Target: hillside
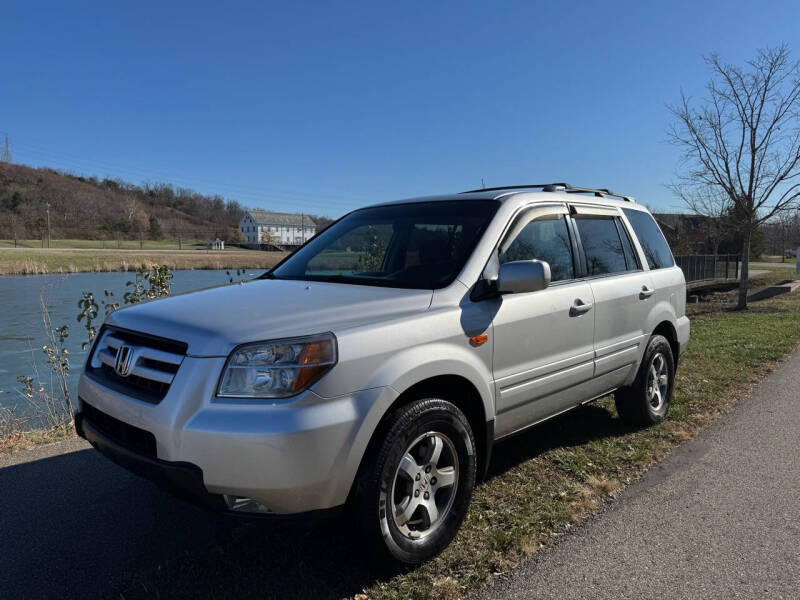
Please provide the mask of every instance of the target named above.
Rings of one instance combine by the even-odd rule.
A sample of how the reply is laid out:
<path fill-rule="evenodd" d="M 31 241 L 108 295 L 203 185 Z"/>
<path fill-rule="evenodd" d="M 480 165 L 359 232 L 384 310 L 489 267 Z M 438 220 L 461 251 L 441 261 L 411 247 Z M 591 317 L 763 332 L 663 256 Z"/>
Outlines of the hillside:
<path fill-rule="evenodd" d="M 181 236 L 185 238 L 206 239 L 220 237 L 229 241 L 240 241 L 237 224 L 243 210 L 238 202 L 225 200 L 219 196 L 208 196 L 167 184 L 148 184 L 138 186 L 122 181 L 78 176 L 44 168 L 32 168 L 17 164 L 0 163 L 0 239 L 40 239 L 46 235 L 46 204 L 50 203 L 51 239 L 158 239 Z"/>

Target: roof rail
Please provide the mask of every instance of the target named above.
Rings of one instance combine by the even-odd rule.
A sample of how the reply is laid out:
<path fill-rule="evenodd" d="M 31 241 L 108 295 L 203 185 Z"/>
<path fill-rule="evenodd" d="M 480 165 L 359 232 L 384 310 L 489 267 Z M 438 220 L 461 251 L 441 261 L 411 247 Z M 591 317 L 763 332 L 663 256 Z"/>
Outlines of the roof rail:
<path fill-rule="evenodd" d="M 631 203 L 635 202 L 633 197 L 615 193 L 606 188 L 592 188 L 573 186 L 567 183 L 550 183 L 548 184 L 534 184 L 503 186 L 470 190 L 460 193 L 471 193 L 493 191 L 497 191 L 541 188 L 542 191 L 547 192 L 563 191 L 567 193 L 586 194 L 592 194 L 597 197 L 603 197 L 610 196 L 618 198 Z"/>

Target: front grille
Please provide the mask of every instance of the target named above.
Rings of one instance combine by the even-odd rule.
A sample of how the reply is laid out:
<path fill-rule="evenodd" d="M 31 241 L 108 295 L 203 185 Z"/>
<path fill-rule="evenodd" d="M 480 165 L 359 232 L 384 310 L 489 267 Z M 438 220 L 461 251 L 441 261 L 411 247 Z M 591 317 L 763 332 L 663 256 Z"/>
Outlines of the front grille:
<path fill-rule="evenodd" d="M 123 394 L 154 404 L 159 403 L 166 395 L 188 348 L 185 343 L 109 327 L 102 328 L 85 373 L 100 383 Z M 124 376 L 118 373 L 115 367 L 121 347 L 127 348 L 126 352 L 130 352 L 130 359 L 127 363 L 128 371 Z"/>
<path fill-rule="evenodd" d="M 155 436 L 151 433 L 123 422 L 99 410 L 82 400 L 82 406 L 81 411 L 83 418 L 102 434 L 116 443 L 135 453 L 151 458 L 156 459 L 157 457 Z"/>

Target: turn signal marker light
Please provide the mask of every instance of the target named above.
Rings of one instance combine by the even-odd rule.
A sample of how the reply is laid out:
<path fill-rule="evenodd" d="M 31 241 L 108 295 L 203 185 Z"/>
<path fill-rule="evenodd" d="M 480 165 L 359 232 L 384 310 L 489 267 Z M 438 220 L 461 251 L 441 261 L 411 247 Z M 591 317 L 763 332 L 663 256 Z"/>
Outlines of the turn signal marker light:
<path fill-rule="evenodd" d="M 488 335 L 485 333 L 470 337 L 470 343 L 474 346 L 478 346 L 482 345 L 488 341 Z"/>

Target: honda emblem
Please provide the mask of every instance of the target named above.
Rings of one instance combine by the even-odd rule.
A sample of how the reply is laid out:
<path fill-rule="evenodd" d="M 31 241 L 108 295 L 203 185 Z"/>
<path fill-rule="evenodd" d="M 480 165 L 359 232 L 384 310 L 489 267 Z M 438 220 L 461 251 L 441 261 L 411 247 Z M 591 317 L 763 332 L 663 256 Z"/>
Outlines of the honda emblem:
<path fill-rule="evenodd" d="M 114 369 L 117 374 L 122 377 L 127 377 L 130 373 L 134 364 L 134 350 L 131 346 L 125 345 L 121 345 L 117 350 Z"/>

